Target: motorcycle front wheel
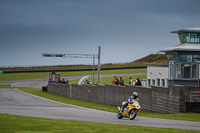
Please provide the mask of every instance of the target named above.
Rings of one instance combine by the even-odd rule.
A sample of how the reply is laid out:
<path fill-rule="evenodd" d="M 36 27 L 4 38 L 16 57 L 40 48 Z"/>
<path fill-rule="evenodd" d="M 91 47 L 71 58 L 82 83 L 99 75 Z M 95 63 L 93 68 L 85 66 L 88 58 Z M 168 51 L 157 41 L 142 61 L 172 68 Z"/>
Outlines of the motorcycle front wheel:
<path fill-rule="evenodd" d="M 121 112 L 120 110 L 117 114 L 118 119 L 122 119 L 123 117 Z"/>
<path fill-rule="evenodd" d="M 129 120 L 133 120 L 136 116 L 137 114 L 137 110 L 133 109 L 134 110 L 131 110 L 129 118 L 131 119 Z"/>

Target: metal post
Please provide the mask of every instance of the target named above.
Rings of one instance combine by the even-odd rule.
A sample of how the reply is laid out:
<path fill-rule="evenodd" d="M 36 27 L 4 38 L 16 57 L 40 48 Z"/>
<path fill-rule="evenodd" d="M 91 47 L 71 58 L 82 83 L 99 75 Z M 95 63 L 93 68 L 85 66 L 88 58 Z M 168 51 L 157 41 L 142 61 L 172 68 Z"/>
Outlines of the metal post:
<path fill-rule="evenodd" d="M 72 85 L 70 83 L 70 97 L 72 97 Z"/>
<path fill-rule="evenodd" d="M 197 69 L 198 73 L 197 71 L 198 76 L 197 74 L 199 85 L 200 87 L 200 82 L 199 77 L 200 79 L 199 74 L 200 76 L 200 70 L 199 72 L 200 68 L 200 64 L 198 64 L 197 66 L 198 68 Z"/>
<path fill-rule="evenodd" d="M 95 55 L 93 55 L 93 85 L 94 83 L 94 71 L 95 59 Z"/>
<path fill-rule="evenodd" d="M 97 84 L 100 84 L 100 62 L 101 50 L 101 46 L 98 46 L 98 80 Z"/>

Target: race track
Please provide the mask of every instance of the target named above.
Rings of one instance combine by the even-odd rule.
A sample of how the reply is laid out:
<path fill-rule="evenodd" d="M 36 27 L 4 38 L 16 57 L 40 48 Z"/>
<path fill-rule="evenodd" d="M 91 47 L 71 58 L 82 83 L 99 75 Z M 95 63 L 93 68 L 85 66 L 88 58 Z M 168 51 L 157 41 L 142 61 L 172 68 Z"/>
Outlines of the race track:
<path fill-rule="evenodd" d="M 77 106 L 60 103 L 56 102 L 36 96 L 14 89 L 0 89 L 0 113 L 5 114 L 11 114 L 27 116 L 28 116 L 57 119 L 71 120 L 84 121 L 96 122 L 105 123 L 115 124 L 134 125 L 142 126 L 155 127 L 169 128 L 186 129 L 200 130 L 200 122 L 185 121 L 173 120 L 160 119 L 154 118 L 141 117 L 137 116 L 136 119 L 132 120 L 132 121 L 126 118 L 121 119 L 121 120 L 116 117 L 116 113 L 114 113 L 92 109 Z M 117 108 L 116 111 L 117 113 Z"/>

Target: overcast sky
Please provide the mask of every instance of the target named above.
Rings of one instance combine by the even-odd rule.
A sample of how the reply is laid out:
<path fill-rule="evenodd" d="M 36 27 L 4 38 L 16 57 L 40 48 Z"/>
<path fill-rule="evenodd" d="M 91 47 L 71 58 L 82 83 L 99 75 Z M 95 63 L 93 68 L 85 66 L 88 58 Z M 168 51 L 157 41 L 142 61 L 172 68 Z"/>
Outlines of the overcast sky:
<path fill-rule="evenodd" d="M 101 63 L 119 63 L 130 62 L 156 52 L 165 48 L 179 44 L 178 36 L 169 32 L 171 31 L 185 28 L 200 27 L 200 0 L 0 0 L 0 66 L 9 65 L 54 65 L 77 64 L 92 64 L 92 59 L 49 58 L 42 57 L 42 53 L 55 53 L 78 54 L 97 54 L 98 50 L 98 46 L 101 46 L 101 55 L 102 53 Z"/>

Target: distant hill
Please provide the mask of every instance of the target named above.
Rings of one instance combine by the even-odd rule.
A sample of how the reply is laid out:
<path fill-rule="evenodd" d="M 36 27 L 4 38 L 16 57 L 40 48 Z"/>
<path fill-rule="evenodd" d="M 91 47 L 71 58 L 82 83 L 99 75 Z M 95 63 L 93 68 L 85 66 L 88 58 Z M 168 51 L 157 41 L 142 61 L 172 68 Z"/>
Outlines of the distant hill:
<path fill-rule="evenodd" d="M 168 62 L 167 58 L 165 54 L 151 54 L 149 55 L 148 55 L 142 58 L 132 62 L 129 63 L 132 64 L 136 64 L 134 65 L 139 64 L 164 64 L 162 65 L 168 64 Z"/>
<path fill-rule="evenodd" d="M 168 63 L 168 62 L 167 58 L 165 54 L 151 54 L 142 58 L 129 63 L 122 63 L 112 64 L 114 63 L 101 64 L 101 68 L 116 68 L 131 67 L 135 67 L 151 65 L 167 65 Z M 14 67 L 0 68 L 0 71 L 23 71 L 46 70 L 64 70 L 81 69 L 91 69 L 94 67 L 91 65 L 87 65 L 81 64 L 79 65 L 64 65 L 46 66 L 26 66 Z M 95 68 L 97 68 L 97 65 L 95 65 Z"/>
<path fill-rule="evenodd" d="M 129 63 L 119 63 L 115 64 L 111 63 L 103 64 L 102 63 L 101 68 L 107 68 L 122 67 L 135 67 L 140 66 L 155 65 L 168 65 L 168 60 L 165 54 L 151 54 L 149 55 L 148 55 L 140 59 L 133 61 Z"/>

